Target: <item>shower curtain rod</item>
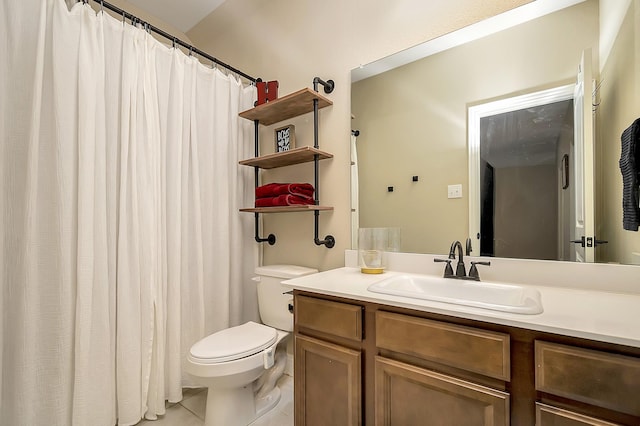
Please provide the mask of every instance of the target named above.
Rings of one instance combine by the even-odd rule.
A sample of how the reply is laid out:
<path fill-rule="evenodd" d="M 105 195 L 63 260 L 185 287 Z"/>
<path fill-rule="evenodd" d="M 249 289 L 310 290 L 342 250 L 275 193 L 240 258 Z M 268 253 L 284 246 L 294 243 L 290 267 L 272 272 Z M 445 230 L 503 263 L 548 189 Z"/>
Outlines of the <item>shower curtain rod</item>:
<path fill-rule="evenodd" d="M 152 31 L 172 42 L 174 46 L 179 45 L 189 50 L 190 54 L 195 53 L 232 72 L 254 83 L 261 80 L 249 75 L 217 59 L 203 51 L 156 27 L 128 12 L 106 1 L 100 0 L 92 0 L 96 3 L 100 4 L 101 8 L 106 8 L 123 17 L 123 22 L 128 18 L 134 24 L 137 22 L 143 25 L 145 29 Z M 79 0 L 86 4 L 89 0 Z"/>

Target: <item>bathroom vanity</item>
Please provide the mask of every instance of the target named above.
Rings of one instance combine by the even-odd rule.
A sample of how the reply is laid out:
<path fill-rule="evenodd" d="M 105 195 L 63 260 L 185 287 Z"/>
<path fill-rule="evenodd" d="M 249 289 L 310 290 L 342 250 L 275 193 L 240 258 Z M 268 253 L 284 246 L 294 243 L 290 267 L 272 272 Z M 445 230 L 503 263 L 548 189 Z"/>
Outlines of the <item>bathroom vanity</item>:
<path fill-rule="evenodd" d="M 286 282 L 294 289 L 295 375 L 295 407 L 296 425 L 411 425 L 424 424 L 459 425 L 640 425 L 640 295 L 540 286 L 544 312 L 536 315 L 523 315 L 373 293 L 366 289 L 381 278 L 362 275 L 357 268 L 346 267 Z"/>

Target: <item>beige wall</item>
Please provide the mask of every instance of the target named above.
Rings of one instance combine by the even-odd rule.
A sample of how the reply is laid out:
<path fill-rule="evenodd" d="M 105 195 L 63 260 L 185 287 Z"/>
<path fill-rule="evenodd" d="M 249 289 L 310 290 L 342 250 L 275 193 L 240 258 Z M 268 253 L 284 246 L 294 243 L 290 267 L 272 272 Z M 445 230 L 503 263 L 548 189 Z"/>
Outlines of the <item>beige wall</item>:
<path fill-rule="evenodd" d="M 640 116 L 640 26 L 640 0 L 633 0 L 624 18 L 607 60 L 602 69 L 602 83 L 600 91 L 600 104 L 596 115 L 597 149 L 596 154 L 597 188 L 600 188 L 597 194 L 596 236 L 605 236 L 610 242 L 596 251 L 599 261 L 608 261 L 615 260 L 624 263 L 640 263 L 640 255 L 635 257 L 632 253 L 640 253 L 640 233 L 622 230 L 622 180 L 618 163 L 621 149 L 621 134 L 632 122 Z"/>
<path fill-rule="evenodd" d="M 468 234 L 468 183 L 467 110 L 468 106 L 538 88 L 546 88 L 574 81 L 582 51 L 589 47 L 598 52 L 598 2 L 589 1 L 427 58 L 353 84 L 352 110 L 355 115 L 354 126 L 362 132 L 358 140 L 358 152 L 360 163 L 360 227 L 400 226 L 402 230 L 402 252 L 443 253 L 454 239 L 463 240 Z M 447 185 L 463 184 L 463 199 L 447 199 Z M 411 175 L 419 175 L 419 183 L 411 182 Z M 567 22 L 571 22 L 571 37 L 567 33 Z M 394 193 L 385 192 L 387 187 L 394 185 Z"/>
<path fill-rule="evenodd" d="M 557 170 L 555 165 L 543 165 L 539 166 L 495 169 L 495 182 L 494 245 L 496 257 L 557 260 L 558 256 L 558 205 Z M 524 222 L 528 226 L 521 226 Z M 524 192 L 523 187 L 528 188 Z"/>
<path fill-rule="evenodd" d="M 335 105 L 320 112 L 320 148 L 334 154 L 334 159 L 321 162 L 320 203 L 334 206 L 335 211 L 320 214 L 320 238 L 331 233 L 337 240 L 336 246 L 331 250 L 313 244 L 313 214 L 307 213 L 265 215 L 265 230 L 278 236 L 276 246 L 264 246 L 264 264 L 293 263 L 325 270 L 344 265 L 344 250 L 350 247 L 350 146 L 350 70 L 392 53 L 529 2 L 529 0 L 496 0 L 479 2 L 475 0 L 440 1 L 404 0 L 389 1 L 375 0 L 329 0 L 318 2 L 295 0 L 232 0 L 225 3 L 191 30 L 188 35 L 198 47 L 250 74 L 268 80 L 279 80 L 281 95 L 311 86 L 315 76 L 336 81 L 336 90 L 330 96 Z M 313 181 L 312 166 L 299 165 L 269 172 L 264 181 Z M 312 117 L 308 115 L 291 121 L 296 127 L 297 145 L 311 145 Z M 273 126 L 260 131 L 265 153 L 273 147 Z"/>

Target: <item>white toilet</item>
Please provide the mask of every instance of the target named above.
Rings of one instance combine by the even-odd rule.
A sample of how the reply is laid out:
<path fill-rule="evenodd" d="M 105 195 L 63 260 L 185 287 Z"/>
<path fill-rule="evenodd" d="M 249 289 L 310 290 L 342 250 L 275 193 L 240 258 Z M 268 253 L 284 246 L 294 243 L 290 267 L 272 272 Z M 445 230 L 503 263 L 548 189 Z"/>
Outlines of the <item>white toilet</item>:
<path fill-rule="evenodd" d="M 263 324 L 251 322 L 217 332 L 202 339 L 192 346 L 188 355 L 185 369 L 194 379 L 198 383 L 208 388 L 205 421 L 205 426 L 245 426 L 274 407 L 280 399 L 280 390 L 275 383 L 284 372 L 287 356 L 282 344 L 276 353 L 277 346 L 293 329 L 293 316 L 288 307 L 293 303 L 291 294 L 286 294 L 290 289 L 281 285 L 281 281 L 318 272 L 314 269 L 290 265 L 272 265 L 255 268 L 259 310 Z"/>

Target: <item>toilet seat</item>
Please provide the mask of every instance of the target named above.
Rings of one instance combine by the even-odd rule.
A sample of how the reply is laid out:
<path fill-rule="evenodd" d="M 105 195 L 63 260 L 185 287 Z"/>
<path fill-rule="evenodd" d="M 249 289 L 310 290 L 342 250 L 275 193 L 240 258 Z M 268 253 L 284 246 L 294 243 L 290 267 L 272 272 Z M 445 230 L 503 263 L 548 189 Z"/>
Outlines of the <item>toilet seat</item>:
<path fill-rule="evenodd" d="M 257 353 L 271 346 L 276 342 L 278 335 L 276 329 L 250 321 L 242 325 L 225 329 L 210 335 L 202 339 L 192 346 L 190 350 L 190 357 L 195 361 L 201 364 L 216 364 L 244 358 Z"/>

